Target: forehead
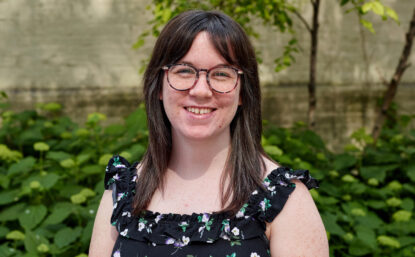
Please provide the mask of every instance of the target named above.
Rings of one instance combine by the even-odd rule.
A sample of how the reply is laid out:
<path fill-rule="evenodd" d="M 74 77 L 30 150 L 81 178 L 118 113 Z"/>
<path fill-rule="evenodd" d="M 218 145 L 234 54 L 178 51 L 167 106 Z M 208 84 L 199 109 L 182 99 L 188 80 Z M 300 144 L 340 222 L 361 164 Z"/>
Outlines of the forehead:
<path fill-rule="evenodd" d="M 230 65 L 226 60 L 215 47 L 211 40 L 211 36 L 206 32 L 200 32 L 193 41 L 191 46 L 189 50 L 186 54 L 179 62 L 189 63 L 199 68 L 210 68 L 214 66 L 221 65 Z"/>

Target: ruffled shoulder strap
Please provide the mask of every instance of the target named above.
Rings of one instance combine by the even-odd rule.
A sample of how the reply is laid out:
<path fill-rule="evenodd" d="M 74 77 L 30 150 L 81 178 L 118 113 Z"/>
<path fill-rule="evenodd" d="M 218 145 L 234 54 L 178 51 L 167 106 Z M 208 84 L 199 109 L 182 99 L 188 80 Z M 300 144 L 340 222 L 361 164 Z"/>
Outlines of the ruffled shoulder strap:
<path fill-rule="evenodd" d="M 137 163 L 130 165 L 128 161 L 121 156 L 115 155 L 110 159 L 106 168 L 105 178 L 104 183 L 105 189 L 112 190 L 113 204 L 113 213 L 111 219 L 111 223 L 119 229 L 119 223 L 120 217 L 127 215 L 131 218 L 132 204 L 132 200 L 135 193 L 136 180 L 137 178 L 136 169 Z"/>
<path fill-rule="evenodd" d="M 308 170 L 295 170 L 284 167 L 279 167 L 271 172 L 263 181 L 263 187 L 253 192 L 247 204 L 237 213 L 236 217 L 252 216 L 263 222 L 272 222 L 276 216 L 280 213 L 289 197 L 295 188 L 295 183 L 291 180 L 297 179 L 304 183 L 308 189 L 318 188 L 318 181 L 311 177 Z"/>

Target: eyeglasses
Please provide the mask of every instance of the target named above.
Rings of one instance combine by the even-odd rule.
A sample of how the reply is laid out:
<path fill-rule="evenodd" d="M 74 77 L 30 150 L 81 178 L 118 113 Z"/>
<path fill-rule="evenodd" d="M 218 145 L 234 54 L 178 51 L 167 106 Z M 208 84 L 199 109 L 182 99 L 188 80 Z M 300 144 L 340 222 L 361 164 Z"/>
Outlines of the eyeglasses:
<path fill-rule="evenodd" d="M 199 73 L 202 71 L 206 72 L 206 80 L 210 88 L 214 91 L 220 93 L 228 93 L 235 89 L 238 83 L 239 77 L 244 72 L 233 67 L 225 66 L 217 66 L 210 69 L 198 69 L 189 64 L 183 64 L 175 64 L 163 66 L 162 69 L 165 71 L 169 85 L 174 89 L 180 91 L 185 91 L 193 88 L 196 84 L 199 78 Z"/>

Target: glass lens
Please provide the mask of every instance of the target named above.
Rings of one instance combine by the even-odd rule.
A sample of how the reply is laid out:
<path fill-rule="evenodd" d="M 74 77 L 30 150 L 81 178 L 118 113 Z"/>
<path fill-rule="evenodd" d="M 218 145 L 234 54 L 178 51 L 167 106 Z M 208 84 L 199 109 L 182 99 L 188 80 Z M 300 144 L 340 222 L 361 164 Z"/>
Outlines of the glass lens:
<path fill-rule="evenodd" d="M 231 68 L 227 67 L 219 67 L 210 71 L 209 76 L 209 81 L 212 88 L 220 92 L 227 92 L 232 90 L 236 85 L 238 76 L 237 71 Z"/>
<path fill-rule="evenodd" d="M 179 90 L 184 90 L 188 89 L 192 87 L 196 79 L 197 71 L 193 68 L 189 66 L 185 65 L 175 65 L 170 67 L 168 74 L 168 79 L 171 85 L 175 88 Z"/>

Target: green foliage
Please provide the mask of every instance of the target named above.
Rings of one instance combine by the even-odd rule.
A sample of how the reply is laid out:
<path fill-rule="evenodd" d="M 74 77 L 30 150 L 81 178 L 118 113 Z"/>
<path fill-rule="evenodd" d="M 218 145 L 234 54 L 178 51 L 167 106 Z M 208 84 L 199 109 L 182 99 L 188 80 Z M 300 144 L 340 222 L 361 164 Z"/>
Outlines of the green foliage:
<path fill-rule="evenodd" d="M 151 10 L 153 18 L 149 22 L 151 28 L 141 33 L 133 47 L 137 49 L 143 46 L 146 37 L 150 35 L 157 37 L 160 33 L 162 27 L 173 17 L 182 12 L 193 9 L 210 10 L 219 10 L 227 14 L 238 22 L 251 37 L 260 37 L 253 25 L 257 20 L 261 21 L 265 25 L 273 27 L 282 32 L 287 32 L 293 35 L 293 37 L 284 48 L 283 54 L 275 60 L 277 72 L 291 65 L 294 60 L 294 53 L 299 51 L 298 42 L 295 38 L 292 26 L 292 20 L 291 16 L 295 8 L 289 1 L 275 0 L 263 0 L 253 1 L 235 0 L 231 1 L 209 0 L 204 1 L 192 0 L 155 0 L 146 8 Z"/>
<path fill-rule="evenodd" d="M 38 110 L 24 111 L 20 113 L 14 113 L 6 110 L 7 104 L 1 109 L 0 148 L 0 256 L 86 256 L 89 245 L 94 218 L 103 190 L 103 182 L 105 166 L 113 153 L 123 152 L 124 156 L 131 161 L 140 159 L 145 151 L 147 142 L 146 119 L 144 107 L 140 106 L 136 111 L 126 118 L 124 124 L 112 125 L 104 127 L 100 124 L 107 117 L 97 112 L 89 115 L 85 124 L 82 128 L 67 117 L 61 116 L 61 105 L 52 103 L 38 105 Z"/>
<path fill-rule="evenodd" d="M 130 161 L 140 160 L 147 146 L 146 115 L 141 105 L 120 124 L 113 124 L 105 127 L 100 124 L 106 117 L 98 113 L 88 115 L 87 122 L 81 127 L 60 114 L 41 113 L 33 110 L 16 113 L 1 110 L 2 124 L 0 131 L 0 151 L 7 153 L 0 160 L 0 256 L 86 256 L 95 215 L 103 190 L 103 182 L 105 165 L 114 153 L 120 153 Z M 402 116 L 386 125 L 379 140 L 373 146 L 373 140 L 363 128 L 352 134 L 351 142 L 342 153 L 335 154 L 328 150 L 320 137 L 300 123 L 289 129 L 266 126 L 262 141 L 265 151 L 280 164 L 297 169 L 306 169 L 321 182 L 319 190 L 311 190 L 311 194 L 319 209 L 329 237 L 331 256 L 413 256 L 415 240 L 414 202 L 415 196 L 415 131 L 407 128 L 413 116 Z"/>
<path fill-rule="evenodd" d="M 415 231 L 414 208 L 415 188 L 414 184 L 415 166 L 415 130 L 407 128 L 413 116 L 394 117 L 396 122 L 389 122 L 383 130 L 382 135 L 374 146 L 373 139 L 364 129 L 359 129 L 351 135 L 351 142 L 342 153 L 334 154 L 328 151 L 318 136 L 304 127 L 301 123 L 291 129 L 267 127 L 262 141 L 266 152 L 282 165 L 286 165 L 298 169 L 309 169 L 312 175 L 321 180 L 320 189 L 311 191 L 311 195 L 316 202 L 330 239 L 330 256 L 415 256 Z"/>
<path fill-rule="evenodd" d="M 381 0 L 340 0 L 341 7 L 348 4 L 354 6 L 346 12 L 355 11 L 359 14 L 361 24 L 372 33 L 375 33 L 372 22 L 368 21 L 369 20 L 362 18 L 369 13 L 371 13 L 382 18 L 382 20 L 388 20 L 388 18 L 392 19 L 399 25 L 399 18 L 396 12 L 391 8 L 383 4 Z"/>

